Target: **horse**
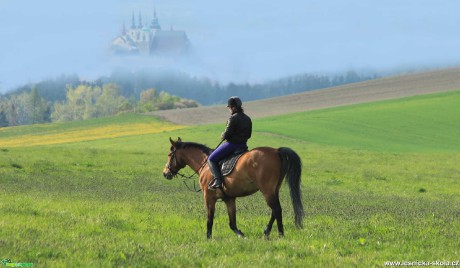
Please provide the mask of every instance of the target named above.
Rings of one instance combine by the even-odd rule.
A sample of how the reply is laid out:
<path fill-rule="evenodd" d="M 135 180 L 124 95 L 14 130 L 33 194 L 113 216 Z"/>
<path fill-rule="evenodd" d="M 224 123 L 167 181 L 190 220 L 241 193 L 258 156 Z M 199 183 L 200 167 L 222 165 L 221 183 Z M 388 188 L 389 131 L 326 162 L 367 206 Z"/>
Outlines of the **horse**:
<path fill-rule="evenodd" d="M 264 231 L 264 235 L 267 239 L 271 232 L 273 224 L 276 218 L 279 236 L 284 237 L 284 229 L 282 219 L 282 209 L 279 199 L 279 190 L 285 177 L 290 190 L 290 194 L 295 216 L 295 224 L 298 229 L 302 228 L 304 213 L 301 197 L 301 190 L 300 186 L 301 180 L 302 163 L 298 154 L 290 148 L 282 147 L 277 149 L 270 147 L 257 147 L 242 155 L 239 159 L 231 173 L 224 178 L 224 183 L 222 188 L 215 190 L 208 189 L 208 184 L 212 181 L 213 177 L 207 165 L 207 158 L 213 150 L 202 144 L 191 142 L 183 142 L 179 136 L 177 141 L 170 140 L 171 145 L 166 165 L 163 171 L 163 176 L 169 180 L 176 176 L 181 169 L 188 166 L 199 175 L 199 184 L 204 196 L 205 205 L 207 210 L 207 238 L 211 240 L 216 201 L 220 199 L 226 204 L 229 220 L 229 225 L 232 231 L 239 237 L 244 237 L 243 233 L 237 228 L 235 199 L 253 194 L 258 191 L 262 193 L 268 206 L 272 211 L 270 219 Z"/>

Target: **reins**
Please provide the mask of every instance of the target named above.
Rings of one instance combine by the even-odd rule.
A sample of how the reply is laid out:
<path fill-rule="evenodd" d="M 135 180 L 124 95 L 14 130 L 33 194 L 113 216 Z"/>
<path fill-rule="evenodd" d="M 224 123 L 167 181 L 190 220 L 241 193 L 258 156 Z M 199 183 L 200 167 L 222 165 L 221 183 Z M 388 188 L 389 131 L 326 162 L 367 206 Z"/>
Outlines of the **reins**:
<path fill-rule="evenodd" d="M 193 192 L 197 192 L 195 193 L 201 192 L 201 188 L 198 188 L 197 190 L 196 184 L 196 180 L 193 180 L 193 189 L 191 189 L 189 185 L 186 182 L 187 180 L 192 179 L 196 175 L 200 176 L 200 171 L 204 166 L 207 162 L 208 157 L 207 156 L 204 162 L 203 162 L 197 171 L 194 171 L 194 173 L 188 176 L 185 175 L 178 172 L 175 174 L 178 175 L 183 179 L 183 182 L 187 189 Z"/>
<path fill-rule="evenodd" d="M 199 187 L 197 190 L 195 179 L 193 182 L 193 189 L 188 185 L 186 181 L 193 178 L 196 174 L 199 178 L 200 174 L 200 171 L 206 164 L 209 156 L 207 156 L 203 162 L 197 170 L 198 171 L 194 171 L 194 173 L 188 176 L 183 174 L 182 175 L 179 171 L 174 175 L 179 175 L 183 180 L 184 184 L 188 190 L 192 191 L 193 192 L 199 192 L 203 191 Z M 169 170 L 171 170 L 171 164 L 173 157 L 175 161 L 175 156 L 176 150 L 173 151 L 173 156 L 170 160 L 167 165 Z M 216 149 L 221 145 L 224 140 L 223 138 L 216 147 Z"/>

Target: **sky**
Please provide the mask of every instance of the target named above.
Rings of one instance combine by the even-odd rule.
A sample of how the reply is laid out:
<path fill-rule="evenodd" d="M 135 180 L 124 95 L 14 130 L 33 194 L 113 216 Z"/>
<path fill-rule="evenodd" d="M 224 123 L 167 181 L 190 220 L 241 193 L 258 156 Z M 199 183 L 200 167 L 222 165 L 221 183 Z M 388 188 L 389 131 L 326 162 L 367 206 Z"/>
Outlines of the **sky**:
<path fill-rule="evenodd" d="M 453 66 L 460 65 L 460 0 L 387 0 L 383 1 L 347 0 L 285 0 L 281 1 L 243 0 L 222 1 L 202 0 L 189 1 L 171 0 L 97 0 L 65 0 L 0 0 L 0 92 L 4 92 L 26 83 L 33 83 L 63 75 L 77 74 L 83 79 L 95 79 L 103 75 L 109 75 L 113 69 L 122 66 L 132 68 L 173 68 L 200 77 L 206 77 L 219 82 L 256 83 L 302 73 L 325 73 L 344 72 L 348 70 L 367 71 L 388 71 L 392 69 Z M 113 57 L 109 50 L 111 41 L 120 33 L 124 22 L 129 28 L 132 13 L 140 13 L 145 21 L 150 21 L 155 9 L 162 28 L 184 30 L 193 46 L 194 56 L 185 62 L 169 61 L 148 61 L 138 62 Z"/>

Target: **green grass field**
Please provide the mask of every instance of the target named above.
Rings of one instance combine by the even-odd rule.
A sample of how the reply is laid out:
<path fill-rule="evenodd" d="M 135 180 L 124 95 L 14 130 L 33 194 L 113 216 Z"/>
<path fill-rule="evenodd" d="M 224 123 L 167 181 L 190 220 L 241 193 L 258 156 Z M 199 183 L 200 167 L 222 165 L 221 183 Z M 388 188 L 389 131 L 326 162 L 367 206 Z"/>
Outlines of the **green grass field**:
<path fill-rule="evenodd" d="M 263 230 L 269 219 L 270 211 L 259 193 L 237 200 L 237 217 L 239 228 L 247 235 L 245 239 L 238 239 L 229 228 L 224 203 L 218 203 L 212 241 L 206 239 L 206 216 L 202 194 L 189 191 L 178 177 L 169 182 L 161 175 L 169 149 L 169 137 L 198 142 L 215 147 L 224 124 L 193 127 L 174 126 L 147 116 L 133 115 L 79 122 L 0 129 L 0 259 L 10 259 L 14 262 L 33 263 L 35 267 L 249 267 L 384 267 L 386 261 L 456 261 L 460 259 L 460 166 L 460 91 L 301 113 L 258 120 L 254 120 L 254 132 L 249 146 L 291 147 L 299 153 L 303 161 L 302 191 L 306 216 L 303 230 L 295 229 L 287 185 L 282 185 L 281 194 L 286 237 L 280 239 L 275 230 L 269 240 L 263 239 Z"/>

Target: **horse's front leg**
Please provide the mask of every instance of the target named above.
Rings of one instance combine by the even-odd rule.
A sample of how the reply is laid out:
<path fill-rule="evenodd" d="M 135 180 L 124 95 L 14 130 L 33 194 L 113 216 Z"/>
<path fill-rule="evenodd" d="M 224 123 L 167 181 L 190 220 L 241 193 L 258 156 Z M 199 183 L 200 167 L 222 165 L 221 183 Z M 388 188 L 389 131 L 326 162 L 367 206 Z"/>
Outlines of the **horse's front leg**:
<path fill-rule="evenodd" d="M 244 237 L 244 234 L 237 228 L 236 219 L 236 209 L 235 198 L 231 198 L 229 197 L 224 199 L 224 201 L 227 207 L 227 210 L 229 218 L 229 225 L 230 227 L 238 237 Z"/>
<path fill-rule="evenodd" d="M 206 198 L 205 196 L 205 203 L 207 210 L 207 239 L 211 239 L 212 237 L 212 230 L 214 217 L 216 200 L 215 198 Z"/>

